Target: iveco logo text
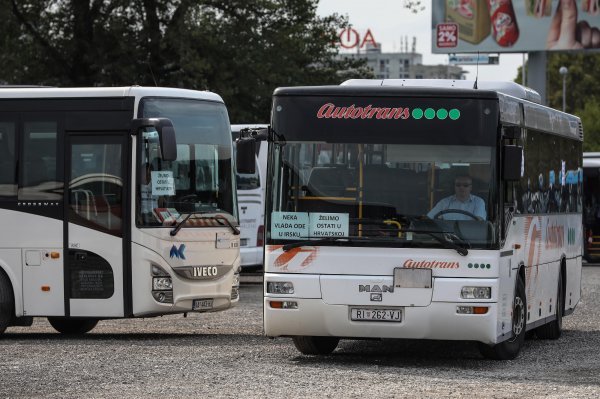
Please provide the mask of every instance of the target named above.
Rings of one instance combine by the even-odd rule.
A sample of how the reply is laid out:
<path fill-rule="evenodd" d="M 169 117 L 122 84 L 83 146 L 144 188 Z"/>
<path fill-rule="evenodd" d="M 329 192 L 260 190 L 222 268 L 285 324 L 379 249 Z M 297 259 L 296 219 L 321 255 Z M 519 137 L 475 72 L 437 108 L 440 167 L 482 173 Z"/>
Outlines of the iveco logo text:
<path fill-rule="evenodd" d="M 200 267 L 193 267 L 193 277 L 216 277 L 218 273 L 218 268 L 214 266 L 202 266 Z"/>
<path fill-rule="evenodd" d="M 170 258 L 176 258 L 184 260 L 186 259 L 184 255 L 185 248 L 186 248 L 185 244 L 181 244 L 178 249 L 174 244 L 170 250 Z"/>

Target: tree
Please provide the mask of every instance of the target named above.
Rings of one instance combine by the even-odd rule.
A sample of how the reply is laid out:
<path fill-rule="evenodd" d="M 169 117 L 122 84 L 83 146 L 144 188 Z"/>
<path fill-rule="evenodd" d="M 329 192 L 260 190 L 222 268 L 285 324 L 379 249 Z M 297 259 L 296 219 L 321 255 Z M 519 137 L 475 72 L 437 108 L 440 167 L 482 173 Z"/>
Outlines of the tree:
<path fill-rule="evenodd" d="M 0 80 L 12 84 L 35 84 L 61 86 L 157 85 L 212 90 L 221 95 L 228 105 L 231 120 L 240 123 L 263 122 L 268 120 L 272 92 L 277 86 L 316 84 L 339 84 L 344 78 L 371 76 L 363 61 L 337 58 L 336 35 L 348 22 L 338 14 L 320 18 L 316 13 L 317 0 L 108 0 L 0 0 L 0 15 L 5 23 L 1 27 Z"/>
<path fill-rule="evenodd" d="M 566 80 L 566 111 L 581 117 L 584 130 L 584 151 L 600 151 L 600 80 L 598 80 L 598 72 L 600 68 L 600 53 L 566 53 L 550 52 L 547 58 L 547 101 L 549 106 L 558 109 L 562 109 L 562 86 L 563 78 L 559 73 L 560 66 L 568 67 L 568 72 Z M 522 71 L 520 67 L 515 82 L 521 83 Z"/>

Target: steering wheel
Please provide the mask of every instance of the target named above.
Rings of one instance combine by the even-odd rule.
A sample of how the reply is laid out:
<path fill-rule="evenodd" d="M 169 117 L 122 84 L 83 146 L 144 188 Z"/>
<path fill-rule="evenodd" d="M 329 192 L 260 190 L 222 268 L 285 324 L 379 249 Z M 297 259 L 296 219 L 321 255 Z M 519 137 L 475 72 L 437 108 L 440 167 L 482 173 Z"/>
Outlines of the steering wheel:
<path fill-rule="evenodd" d="M 433 216 L 432 219 L 441 219 L 442 215 L 451 213 L 462 214 L 470 217 L 475 220 L 481 220 L 483 219 L 475 215 L 470 212 L 458 209 L 446 209 L 440 211 Z"/>

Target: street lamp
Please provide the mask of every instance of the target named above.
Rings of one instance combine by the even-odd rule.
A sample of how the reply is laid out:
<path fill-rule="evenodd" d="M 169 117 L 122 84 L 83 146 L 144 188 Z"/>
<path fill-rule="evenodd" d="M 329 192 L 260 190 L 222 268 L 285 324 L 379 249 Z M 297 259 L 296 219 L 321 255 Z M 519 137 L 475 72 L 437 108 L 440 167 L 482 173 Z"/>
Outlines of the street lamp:
<path fill-rule="evenodd" d="M 559 74 L 562 75 L 563 79 L 562 98 L 562 111 L 565 112 L 566 108 L 566 79 L 568 72 L 568 71 L 567 67 L 563 66 L 562 65 L 559 69 Z"/>

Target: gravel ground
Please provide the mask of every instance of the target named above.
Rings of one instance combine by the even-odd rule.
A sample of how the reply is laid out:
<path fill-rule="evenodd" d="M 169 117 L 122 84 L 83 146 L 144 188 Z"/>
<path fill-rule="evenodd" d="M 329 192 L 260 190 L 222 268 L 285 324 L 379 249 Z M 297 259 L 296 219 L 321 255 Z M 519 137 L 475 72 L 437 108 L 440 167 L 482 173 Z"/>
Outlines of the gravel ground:
<path fill-rule="evenodd" d="M 226 312 L 183 317 L 173 316 L 149 319 L 103 321 L 90 333 L 80 338 L 66 338 L 56 333 L 44 319 L 36 319 L 31 328 L 10 328 L 0 340 L 0 397 L 89 398 L 142 397 L 183 398 L 246 398 L 369 397 L 380 398 L 403 397 L 463 397 L 510 398 L 515 397 L 600 398 L 600 266 L 586 266 L 583 275 L 583 299 L 573 315 L 564 319 L 564 336 L 557 341 L 528 340 L 522 353 L 516 360 L 500 362 L 484 360 L 473 343 L 397 340 L 371 341 L 342 341 L 333 355 L 321 357 L 302 356 L 296 351 L 290 339 L 269 339 L 262 336 L 262 285 L 244 285 L 239 306 Z"/>

